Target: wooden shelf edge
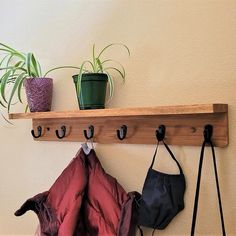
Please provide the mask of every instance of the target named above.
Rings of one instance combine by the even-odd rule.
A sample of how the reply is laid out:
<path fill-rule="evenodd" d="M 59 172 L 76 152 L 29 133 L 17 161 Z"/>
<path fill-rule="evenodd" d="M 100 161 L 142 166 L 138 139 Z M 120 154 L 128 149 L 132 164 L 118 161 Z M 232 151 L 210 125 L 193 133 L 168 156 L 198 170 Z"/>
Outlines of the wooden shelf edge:
<path fill-rule="evenodd" d="M 195 104 L 193 105 L 187 105 L 165 106 L 150 107 L 118 108 L 106 109 L 86 110 L 64 111 L 38 112 L 28 113 L 13 113 L 9 114 L 9 119 L 47 119 L 68 118 L 77 118 L 100 117 L 112 117 L 135 116 L 142 116 L 165 115 L 171 115 L 202 114 L 219 113 L 228 112 L 228 104 Z"/>

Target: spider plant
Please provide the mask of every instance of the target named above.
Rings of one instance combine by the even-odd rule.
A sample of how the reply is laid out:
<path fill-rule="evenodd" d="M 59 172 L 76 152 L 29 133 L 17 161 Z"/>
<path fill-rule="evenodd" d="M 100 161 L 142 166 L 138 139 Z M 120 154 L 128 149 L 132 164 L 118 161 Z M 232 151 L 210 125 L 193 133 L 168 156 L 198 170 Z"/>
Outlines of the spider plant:
<path fill-rule="evenodd" d="M 112 74 L 111 75 L 112 71 L 115 72 L 125 83 L 125 77 L 126 75 L 124 67 L 121 63 L 115 60 L 106 58 L 108 59 L 103 58 L 104 53 L 109 49 L 114 46 L 119 46 L 124 48 L 127 52 L 130 57 L 130 52 L 129 48 L 125 45 L 124 44 L 112 43 L 103 48 L 102 50 L 97 53 L 96 54 L 95 48 L 95 44 L 93 45 L 92 52 L 92 59 L 90 60 L 86 60 L 81 63 L 79 72 L 78 76 L 78 80 L 76 86 L 77 95 L 81 94 L 80 93 L 81 84 L 83 73 L 103 73 L 107 74 L 108 78 L 109 88 L 109 98 L 110 100 L 113 96 L 114 90 L 114 78 Z"/>
<path fill-rule="evenodd" d="M 5 44 L 0 43 L 0 72 L 2 72 L 0 76 L 0 105 L 6 108 L 9 113 L 11 105 L 13 105 L 12 101 L 15 95 L 17 94 L 18 101 L 22 103 L 21 90 L 22 92 L 23 81 L 27 78 L 43 78 L 49 73 L 47 72 L 43 75 L 40 63 L 35 57 L 33 53 L 23 53 Z M 72 68 L 79 69 L 78 67 L 70 66 L 63 66 L 59 67 L 53 68 L 53 70 L 64 68 Z M 9 86 L 11 91 L 8 99 L 6 96 L 6 90 Z"/>

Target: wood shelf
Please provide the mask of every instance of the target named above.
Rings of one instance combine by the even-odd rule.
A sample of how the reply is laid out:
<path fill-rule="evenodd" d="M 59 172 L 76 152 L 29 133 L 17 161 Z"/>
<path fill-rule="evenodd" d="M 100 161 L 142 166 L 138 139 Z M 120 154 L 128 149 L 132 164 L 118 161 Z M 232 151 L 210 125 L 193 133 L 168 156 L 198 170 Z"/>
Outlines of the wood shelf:
<path fill-rule="evenodd" d="M 61 118 L 77 118 L 100 117 L 111 117 L 134 116 L 143 116 L 164 115 L 187 114 L 201 114 L 216 113 L 227 112 L 227 108 L 228 108 L 227 104 L 204 104 L 202 105 L 188 105 L 166 106 L 153 107 L 131 108 L 120 108 L 106 109 L 86 110 L 64 111 L 39 112 L 29 113 L 15 113 L 9 114 L 9 119 L 45 119 L 54 118 L 52 119 Z"/>
<path fill-rule="evenodd" d="M 214 125 L 213 140 L 216 146 L 223 147 L 228 145 L 228 104 L 198 104 L 196 105 L 188 105 L 166 106 L 153 107 L 133 108 L 119 108 L 107 109 L 87 110 L 65 111 L 40 112 L 30 113 L 17 113 L 9 114 L 9 119 L 32 119 L 33 127 L 36 131 L 39 124 L 43 129 L 43 133 L 41 137 L 34 140 L 45 141 L 84 141 L 83 130 L 88 128 L 89 125 L 93 125 L 95 129 L 94 141 L 102 143 L 133 143 L 152 144 L 156 143 L 155 132 L 159 125 L 164 124 L 166 127 L 166 142 L 170 144 L 179 145 L 201 145 L 203 137 L 202 135 L 203 129 L 206 124 L 210 124 Z M 116 137 L 116 130 L 120 128 L 124 124 L 128 126 L 127 138 L 121 141 Z M 67 133 L 65 138 L 59 140 L 55 134 L 55 130 L 60 128 L 63 124 L 67 127 Z"/>

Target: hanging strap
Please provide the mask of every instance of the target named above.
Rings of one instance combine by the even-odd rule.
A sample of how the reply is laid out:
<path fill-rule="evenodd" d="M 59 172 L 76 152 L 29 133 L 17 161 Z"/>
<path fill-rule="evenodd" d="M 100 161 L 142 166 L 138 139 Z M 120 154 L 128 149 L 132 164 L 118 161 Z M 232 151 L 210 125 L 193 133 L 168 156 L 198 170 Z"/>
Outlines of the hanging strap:
<path fill-rule="evenodd" d="M 197 214 L 198 204 L 200 187 L 201 177 L 202 166 L 204 154 L 204 151 L 206 143 L 209 143 L 211 147 L 213 160 L 214 165 L 214 169 L 216 185 L 217 189 L 218 201 L 219 205 L 221 222 L 222 230 L 222 235 L 224 236 L 226 235 L 224 223 L 223 211 L 222 206 L 220 193 L 220 189 L 219 185 L 217 169 L 216 162 L 215 153 L 213 145 L 211 141 L 211 140 L 206 141 L 203 142 L 201 150 L 199 165 L 198 173 L 196 190 L 195 197 L 194 207 L 192 220 L 191 235 L 192 236 L 194 236 L 195 227 Z"/>
<path fill-rule="evenodd" d="M 141 225 L 137 225 L 138 228 L 140 233 L 140 236 L 144 236 L 143 231 L 140 226 Z"/>
<path fill-rule="evenodd" d="M 171 156 L 172 158 L 176 163 L 179 169 L 181 175 L 183 173 L 182 169 L 179 163 L 170 149 L 164 141 L 163 139 L 162 141 L 165 147 Z M 150 168 L 152 169 L 153 165 L 155 161 L 155 156 L 156 158 L 157 151 L 160 141 L 158 141 L 154 154 Z"/>

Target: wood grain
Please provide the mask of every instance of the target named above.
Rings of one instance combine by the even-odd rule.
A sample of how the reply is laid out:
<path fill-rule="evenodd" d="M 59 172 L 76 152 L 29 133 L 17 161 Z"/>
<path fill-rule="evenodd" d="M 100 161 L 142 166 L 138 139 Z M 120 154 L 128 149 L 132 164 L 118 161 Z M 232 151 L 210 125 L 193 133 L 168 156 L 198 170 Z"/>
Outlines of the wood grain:
<path fill-rule="evenodd" d="M 103 109 L 89 110 L 63 111 L 40 112 L 28 113 L 15 113 L 9 114 L 9 119 L 43 119 L 54 118 L 52 119 L 61 118 L 74 118 L 105 117 L 112 117 L 135 116 L 144 116 L 163 115 L 186 114 L 197 114 L 216 113 L 227 112 L 228 107 L 227 104 L 196 104 L 194 105 L 187 105 L 165 106 L 150 107 L 124 108 Z"/>
<path fill-rule="evenodd" d="M 83 134 L 83 130 L 87 129 L 91 125 L 95 127 L 94 142 L 103 143 L 115 143 L 138 144 L 155 144 L 157 141 L 155 136 L 155 132 L 161 124 L 166 125 L 166 142 L 173 145 L 196 146 L 201 145 L 203 141 L 203 132 L 205 124 L 210 124 L 214 126 L 213 135 L 213 141 L 216 147 L 226 147 L 228 144 L 228 110 L 227 104 L 206 104 L 202 105 L 172 106 L 143 108 L 121 108 L 94 110 L 78 111 L 56 112 L 47 112 L 19 114 L 11 114 L 11 119 L 32 119 L 33 130 L 37 131 L 37 126 L 41 126 L 43 130 L 42 136 L 34 140 L 41 141 L 56 141 L 65 142 L 78 141 L 82 142 L 86 140 Z M 124 140 L 120 141 L 117 137 L 116 130 L 123 125 L 127 125 L 128 129 L 127 136 Z M 56 137 L 55 130 L 60 130 L 61 125 L 65 125 L 67 130 L 65 138 L 59 139 Z"/>
<path fill-rule="evenodd" d="M 49 119 L 33 119 L 33 128 L 37 131 L 37 126 L 41 125 L 43 128 L 43 136 L 35 140 L 42 141 L 85 141 L 85 138 L 83 134 L 83 129 L 88 129 L 89 125 L 93 125 L 95 129 L 94 142 L 103 143 L 149 144 L 156 144 L 155 130 L 163 123 L 166 127 L 166 141 L 168 144 L 189 146 L 201 145 L 203 140 L 203 129 L 206 124 L 211 124 L 214 126 L 213 139 L 214 144 L 219 147 L 224 147 L 228 145 L 228 122 L 227 115 L 223 113 L 212 114 L 188 115 L 173 115 L 133 117 L 128 116 L 115 118 L 105 117 L 91 118 Z M 127 137 L 121 141 L 116 137 L 116 130 L 125 124 L 128 128 Z M 60 140 L 56 137 L 55 132 L 56 129 L 60 130 L 61 125 L 65 125 L 67 129 L 66 137 Z"/>

